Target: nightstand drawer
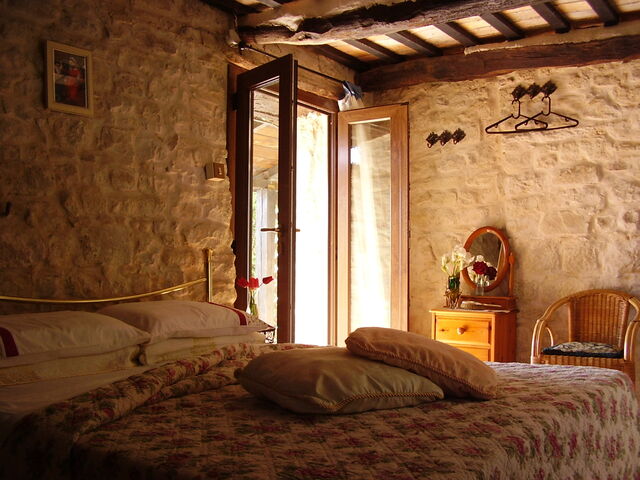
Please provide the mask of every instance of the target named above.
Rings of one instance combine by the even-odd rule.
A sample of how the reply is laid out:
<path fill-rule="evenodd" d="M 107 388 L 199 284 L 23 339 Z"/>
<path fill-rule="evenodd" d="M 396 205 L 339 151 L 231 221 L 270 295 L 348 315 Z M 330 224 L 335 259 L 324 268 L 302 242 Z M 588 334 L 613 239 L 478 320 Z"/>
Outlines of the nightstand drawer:
<path fill-rule="evenodd" d="M 463 319 L 446 319 L 438 318 L 435 327 L 435 339 L 440 341 L 470 344 L 489 345 L 490 341 L 490 326 L 489 322 Z"/>
<path fill-rule="evenodd" d="M 456 345 L 457 348 L 471 354 L 472 355 L 482 361 L 490 361 L 490 348 L 471 347 Z"/>

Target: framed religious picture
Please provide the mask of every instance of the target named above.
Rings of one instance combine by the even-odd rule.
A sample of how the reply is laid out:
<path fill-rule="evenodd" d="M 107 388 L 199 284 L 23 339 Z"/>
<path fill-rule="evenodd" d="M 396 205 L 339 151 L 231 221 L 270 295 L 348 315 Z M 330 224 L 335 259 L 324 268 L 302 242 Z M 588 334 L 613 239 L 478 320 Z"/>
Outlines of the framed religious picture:
<path fill-rule="evenodd" d="M 47 107 L 52 110 L 88 116 L 92 116 L 94 111 L 92 85 L 93 81 L 92 74 L 92 59 L 90 51 L 65 45 L 51 41 L 46 42 L 46 75 Z"/>

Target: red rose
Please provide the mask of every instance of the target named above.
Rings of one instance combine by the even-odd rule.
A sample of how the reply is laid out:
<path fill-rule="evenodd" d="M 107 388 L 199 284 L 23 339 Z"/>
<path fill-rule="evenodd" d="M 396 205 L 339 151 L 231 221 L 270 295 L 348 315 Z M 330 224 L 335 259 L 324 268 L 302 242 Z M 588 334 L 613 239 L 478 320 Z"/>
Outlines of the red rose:
<path fill-rule="evenodd" d="M 481 261 L 477 262 L 474 262 L 473 266 L 472 268 L 475 273 L 479 275 L 485 275 L 487 272 L 488 267 L 486 263 Z"/>
<path fill-rule="evenodd" d="M 250 289 L 255 289 L 259 287 L 259 282 L 258 278 L 252 277 L 249 279 L 249 283 L 248 285 Z"/>
<path fill-rule="evenodd" d="M 493 280 L 496 278 L 497 272 L 496 268 L 494 268 L 493 266 L 489 266 L 486 271 L 486 276 L 490 279 L 488 280 Z"/>
<path fill-rule="evenodd" d="M 239 277 L 237 281 L 237 285 L 242 288 L 247 288 L 249 285 L 249 283 L 246 278 L 242 277 Z"/>
<path fill-rule="evenodd" d="M 267 277 L 262 278 L 263 284 L 267 284 L 273 281 L 274 280 L 273 276 L 267 276 Z"/>

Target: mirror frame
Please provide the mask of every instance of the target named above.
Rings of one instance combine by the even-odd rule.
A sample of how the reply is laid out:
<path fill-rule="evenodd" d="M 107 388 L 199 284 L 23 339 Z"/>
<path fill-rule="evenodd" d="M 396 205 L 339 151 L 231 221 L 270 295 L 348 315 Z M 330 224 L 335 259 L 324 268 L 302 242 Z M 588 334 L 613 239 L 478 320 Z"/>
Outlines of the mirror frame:
<path fill-rule="evenodd" d="M 496 266 L 497 272 L 496 278 L 487 286 L 485 287 L 485 291 L 490 291 L 496 288 L 501 284 L 511 267 L 510 262 L 511 253 L 508 239 L 502 231 L 494 227 L 489 226 L 485 226 L 476 230 L 469 236 L 464 245 L 465 250 L 469 251 L 469 249 L 475 240 L 480 236 L 486 233 L 490 233 L 496 235 L 499 239 L 504 250 L 504 253 L 501 258 L 500 264 Z M 466 268 L 462 270 L 462 275 L 465 281 L 471 288 L 475 288 L 475 284 L 470 278 Z"/>

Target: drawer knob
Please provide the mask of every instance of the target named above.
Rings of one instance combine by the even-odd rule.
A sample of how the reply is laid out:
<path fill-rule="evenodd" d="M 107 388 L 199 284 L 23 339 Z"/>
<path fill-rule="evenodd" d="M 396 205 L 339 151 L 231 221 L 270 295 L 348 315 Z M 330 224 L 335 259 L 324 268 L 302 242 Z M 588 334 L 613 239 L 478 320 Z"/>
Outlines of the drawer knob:
<path fill-rule="evenodd" d="M 456 330 L 458 335 L 460 335 L 464 334 L 467 329 L 467 327 L 458 327 Z"/>

